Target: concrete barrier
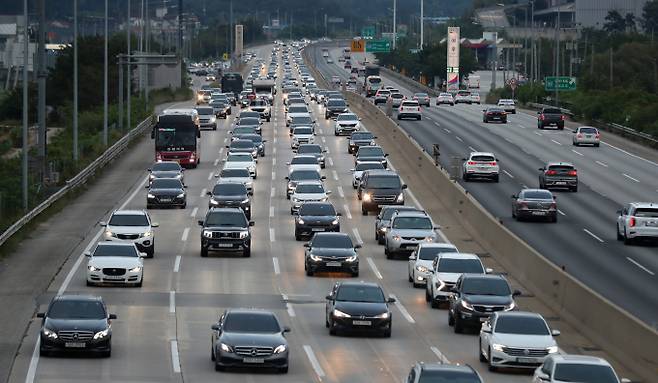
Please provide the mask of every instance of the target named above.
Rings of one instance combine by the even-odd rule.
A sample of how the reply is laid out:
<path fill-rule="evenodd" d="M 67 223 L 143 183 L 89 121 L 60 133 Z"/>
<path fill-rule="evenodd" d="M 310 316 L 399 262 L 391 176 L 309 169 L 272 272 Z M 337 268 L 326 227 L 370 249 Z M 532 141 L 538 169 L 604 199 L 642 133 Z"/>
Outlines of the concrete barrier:
<path fill-rule="evenodd" d="M 390 158 L 425 209 L 432 213 L 434 208 L 432 201 L 441 201 L 443 205 L 453 207 L 451 212 L 473 237 L 477 237 L 497 261 L 502 265 L 533 294 L 596 345 L 608 353 L 626 368 L 639 376 L 646 382 L 658 382 L 658 331 L 648 326 L 557 267 L 500 223 L 457 183 L 451 181 L 448 173 L 436 167 L 433 160 L 419 145 L 380 110 L 362 96 L 349 92 L 344 92 L 351 109 L 368 122 L 367 126 L 378 138 L 378 143 L 390 154 Z"/>

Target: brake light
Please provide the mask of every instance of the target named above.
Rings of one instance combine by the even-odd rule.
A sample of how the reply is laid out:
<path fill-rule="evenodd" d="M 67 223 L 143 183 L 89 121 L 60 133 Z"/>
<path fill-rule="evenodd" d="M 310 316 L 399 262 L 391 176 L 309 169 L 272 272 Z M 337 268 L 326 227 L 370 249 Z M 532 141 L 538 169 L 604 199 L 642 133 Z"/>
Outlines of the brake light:
<path fill-rule="evenodd" d="M 496 166 L 497 164 L 497 162 L 495 161 L 491 162 L 490 163 L 491 166 Z"/>
<path fill-rule="evenodd" d="M 566 118 L 566 116 L 564 115 L 562 115 L 560 116 L 561 120 L 565 120 Z"/>
<path fill-rule="evenodd" d="M 476 165 L 476 162 L 472 161 L 468 161 L 467 164 L 470 165 Z"/>
<path fill-rule="evenodd" d="M 633 217 L 632 215 L 629 219 L 629 225 L 630 227 L 634 227 L 636 222 L 634 215 Z"/>
<path fill-rule="evenodd" d="M 580 133 L 578 133 L 577 136 L 578 138 L 582 138 L 584 136 Z"/>
<path fill-rule="evenodd" d="M 558 173 L 554 170 L 547 170 L 546 173 L 546 175 L 555 175 Z"/>
<path fill-rule="evenodd" d="M 572 170 L 568 172 L 568 175 L 571 176 L 577 176 L 577 172 L 576 170 Z"/>
<path fill-rule="evenodd" d="M 544 115 L 542 114 L 540 114 L 539 117 L 540 120 L 544 121 Z"/>
<path fill-rule="evenodd" d="M 597 138 L 595 139 L 599 139 L 600 137 L 600 133 L 597 133 L 595 137 Z"/>

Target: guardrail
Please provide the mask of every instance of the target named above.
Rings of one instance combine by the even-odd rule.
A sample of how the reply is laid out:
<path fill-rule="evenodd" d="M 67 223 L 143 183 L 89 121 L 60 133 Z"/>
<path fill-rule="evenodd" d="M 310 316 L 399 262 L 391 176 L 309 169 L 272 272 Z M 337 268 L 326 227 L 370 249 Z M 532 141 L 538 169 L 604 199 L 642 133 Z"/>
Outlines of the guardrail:
<path fill-rule="evenodd" d="M 0 236 L 0 247 L 12 236 L 21 229 L 33 219 L 72 190 L 83 184 L 93 176 L 96 172 L 118 156 L 134 139 L 142 134 L 152 126 L 152 120 L 153 116 L 150 116 L 135 127 L 110 147 L 90 164 L 72 178 L 66 181 L 64 186 L 26 214 L 3 232 Z"/>

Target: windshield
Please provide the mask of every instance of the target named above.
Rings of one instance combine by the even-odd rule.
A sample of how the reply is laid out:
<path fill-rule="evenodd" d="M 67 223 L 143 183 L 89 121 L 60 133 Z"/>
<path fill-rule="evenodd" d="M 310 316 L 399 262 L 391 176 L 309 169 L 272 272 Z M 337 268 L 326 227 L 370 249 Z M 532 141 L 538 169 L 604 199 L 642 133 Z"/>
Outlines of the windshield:
<path fill-rule="evenodd" d="M 538 190 L 534 191 L 527 191 L 523 192 L 523 194 L 522 198 L 525 199 L 531 199 L 548 200 L 552 200 L 552 196 L 551 192 L 547 191 Z"/>
<path fill-rule="evenodd" d="M 324 189 L 322 185 L 320 184 L 300 184 L 296 186 L 295 191 L 297 193 L 324 193 Z"/>
<path fill-rule="evenodd" d="M 618 383 L 618 380 L 614 372 L 611 367 L 602 365 L 581 364 L 565 363 L 560 363 L 556 365 L 553 379 L 558 381 L 586 383 Z"/>
<path fill-rule="evenodd" d="M 299 212 L 299 216 L 336 216 L 336 212 L 332 204 L 320 204 L 306 203 L 301 205 Z"/>
<path fill-rule="evenodd" d="M 336 298 L 337 301 L 365 302 L 372 303 L 385 303 L 385 298 L 383 292 L 380 287 L 364 285 L 342 285 L 338 290 Z"/>
<path fill-rule="evenodd" d="M 114 214 L 108 224 L 112 226 L 149 226 L 148 220 L 146 216 L 142 214 Z"/>
<path fill-rule="evenodd" d="M 99 244 L 96 248 L 93 254 L 94 257 L 110 256 L 117 257 L 139 257 L 133 245 L 103 245 Z"/>
<path fill-rule="evenodd" d="M 213 109 L 208 107 L 197 107 L 196 109 L 199 115 L 214 115 Z"/>
<path fill-rule="evenodd" d="M 374 170 L 380 169 L 384 169 L 383 165 L 381 163 L 377 162 L 361 162 L 356 165 L 355 170 L 355 171 Z"/>
<path fill-rule="evenodd" d="M 153 180 L 150 186 L 153 189 L 182 189 L 183 186 L 180 180 L 172 178 L 158 178 Z"/>
<path fill-rule="evenodd" d="M 439 253 L 457 253 L 457 249 L 450 247 L 421 247 L 419 251 L 418 258 L 421 260 L 426 260 L 430 261 L 435 259 Z"/>
<path fill-rule="evenodd" d="M 229 313 L 224 321 L 223 330 L 227 332 L 250 333 L 250 332 L 265 333 L 277 333 L 281 331 L 281 329 L 275 317 L 271 314 L 259 313 Z"/>
<path fill-rule="evenodd" d="M 205 223 L 206 226 L 226 226 L 241 227 L 246 228 L 248 225 L 247 219 L 242 211 L 222 211 L 220 212 L 214 211 L 208 213 Z"/>
<path fill-rule="evenodd" d="M 441 258 L 437 267 L 437 270 L 442 273 L 465 273 L 484 274 L 484 270 L 482 265 L 480 261 L 475 259 L 468 259 L 446 258 Z"/>
<path fill-rule="evenodd" d="M 297 152 L 299 154 L 319 154 L 322 152 L 322 148 L 318 145 L 300 145 Z"/>
<path fill-rule="evenodd" d="M 258 118 L 250 117 L 245 117 L 247 118 L 242 118 L 238 121 L 238 125 L 241 126 L 252 126 L 259 125 L 259 120 Z"/>
<path fill-rule="evenodd" d="M 295 106 L 291 106 L 288 108 L 288 112 L 289 114 L 296 113 L 308 113 L 306 106 L 300 105 L 293 105 Z"/>
<path fill-rule="evenodd" d="M 246 140 L 248 140 L 254 143 L 254 144 L 258 144 L 262 143 L 262 138 L 260 135 L 256 134 L 246 134 L 248 135 L 243 135 L 239 138 Z"/>
<path fill-rule="evenodd" d="M 301 127 L 299 128 L 295 128 L 293 131 L 293 135 L 309 135 L 313 134 L 313 129 L 311 128 L 305 127 Z"/>
<path fill-rule="evenodd" d="M 228 156 L 226 161 L 229 162 L 251 162 L 253 161 L 253 157 L 249 154 L 232 154 Z"/>
<path fill-rule="evenodd" d="M 226 177 L 245 178 L 250 177 L 250 174 L 247 168 L 243 169 L 223 169 L 220 174 L 220 177 Z"/>
<path fill-rule="evenodd" d="M 231 143 L 230 148 L 233 149 L 250 149 L 254 147 L 254 145 L 253 141 L 249 140 L 239 140 Z"/>
<path fill-rule="evenodd" d="M 246 134 L 257 134 L 256 131 L 257 130 L 253 127 L 243 126 L 239 126 L 235 128 L 234 128 L 232 132 L 233 135 Z"/>
<path fill-rule="evenodd" d="M 317 180 L 322 179 L 320 175 L 317 171 L 313 170 L 296 170 L 291 173 L 289 177 L 290 180 Z"/>
<path fill-rule="evenodd" d="M 154 164 L 151 169 L 153 171 L 180 171 L 181 169 L 180 165 L 178 163 L 174 162 L 160 162 Z"/>
<path fill-rule="evenodd" d="M 508 284 L 505 280 L 496 278 L 466 278 L 462 283 L 462 289 L 464 294 L 481 295 L 489 295 L 502 296 L 511 295 L 510 289 Z"/>
<path fill-rule="evenodd" d="M 215 195 L 243 195 L 247 194 L 247 190 L 245 185 L 240 183 L 224 183 L 220 184 L 216 184 L 213 189 L 212 194 Z"/>
<path fill-rule="evenodd" d="M 174 127 L 158 126 L 155 131 L 155 151 L 185 151 L 196 150 L 197 128 L 193 125 L 187 125 L 179 127 Z"/>
<path fill-rule="evenodd" d="M 340 114 L 337 118 L 338 121 L 353 121 L 359 119 L 353 114 Z"/>
<path fill-rule="evenodd" d="M 492 156 L 484 155 L 475 155 L 471 157 L 471 161 L 482 162 L 494 162 L 495 160 L 496 159 Z"/>
<path fill-rule="evenodd" d="M 369 77 L 367 80 L 368 82 L 372 84 L 381 83 L 381 78 L 375 77 Z"/>
<path fill-rule="evenodd" d="M 396 229 L 410 229 L 431 230 L 433 226 L 430 219 L 425 217 L 397 217 L 393 222 L 392 227 Z"/>
<path fill-rule="evenodd" d="M 306 156 L 302 157 L 294 157 L 291 162 L 292 165 L 299 164 L 317 164 L 318 162 L 316 157 L 311 156 L 307 157 Z"/>
<path fill-rule="evenodd" d="M 368 183 L 367 187 L 373 188 L 388 189 L 401 189 L 401 183 L 399 177 L 396 175 L 383 175 L 381 176 L 372 176 L 368 177 Z"/>
<path fill-rule="evenodd" d="M 346 106 L 346 103 L 342 100 L 334 99 L 330 99 L 327 103 L 328 106 L 337 107 L 342 107 Z"/>
<path fill-rule="evenodd" d="M 48 318 L 57 319 L 103 319 L 107 318 L 105 308 L 101 302 L 94 300 L 58 300 L 53 302 L 48 311 Z"/>
<path fill-rule="evenodd" d="M 308 125 L 312 124 L 312 120 L 310 116 L 297 116 L 292 118 L 291 124 L 296 125 L 305 124 L 303 125 Z"/>
<path fill-rule="evenodd" d="M 373 138 L 373 134 L 369 132 L 354 132 L 356 133 L 352 133 L 351 138 L 353 140 L 369 140 Z"/>
<path fill-rule="evenodd" d="M 506 316 L 502 315 L 496 321 L 495 328 L 495 332 L 500 333 L 530 335 L 550 335 L 549 329 L 543 319 L 538 317 L 510 315 Z"/>
<path fill-rule="evenodd" d="M 357 155 L 358 157 L 362 156 L 369 157 L 384 157 L 384 151 L 379 147 L 367 146 L 363 146 L 358 149 Z"/>
<path fill-rule="evenodd" d="M 458 371 L 434 371 L 430 369 L 425 369 L 421 375 L 417 383 L 482 383 L 475 373 Z"/>

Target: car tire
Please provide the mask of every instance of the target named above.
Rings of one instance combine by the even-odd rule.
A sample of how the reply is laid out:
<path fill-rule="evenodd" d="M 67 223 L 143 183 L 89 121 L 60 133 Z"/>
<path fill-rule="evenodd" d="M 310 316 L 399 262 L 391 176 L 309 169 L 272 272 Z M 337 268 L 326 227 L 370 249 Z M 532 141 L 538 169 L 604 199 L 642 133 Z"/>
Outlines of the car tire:
<path fill-rule="evenodd" d="M 43 357 L 50 356 L 50 351 L 48 351 L 42 348 L 40 348 L 39 353 L 40 356 Z"/>
<path fill-rule="evenodd" d="M 362 207 L 362 214 L 363 216 L 367 216 L 368 214 L 368 210 Z"/>
<path fill-rule="evenodd" d="M 225 371 L 225 367 L 217 363 L 215 363 L 215 371 L 216 371 L 220 372 Z"/>
<path fill-rule="evenodd" d="M 399 114 L 397 117 L 397 120 L 402 120 L 401 116 Z"/>
<path fill-rule="evenodd" d="M 212 130 L 216 131 L 217 130 L 217 126 L 216 125 L 212 127 L 214 128 Z"/>
<path fill-rule="evenodd" d="M 624 233 L 623 238 L 625 246 L 626 245 L 632 245 L 633 243 L 633 239 L 628 237 L 628 236 L 625 229 L 624 228 Z"/>
<path fill-rule="evenodd" d="M 493 182 L 498 183 L 499 181 L 499 175 L 495 175 L 493 178 Z"/>
<path fill-rule="evenodd" d="M 382 334 L 384 338 L 390 338 L 392 333 L 392 329 L 391 328 L 392 324 L 390 324 L 388 329 L 384 330 Z"/>
<path fill-rule="evenodd" d="M 578 186 L 575 186 L 571 188 L 570 191 L 573 192 L 577 192 L 578 190 Z"/>
<path fill-rule="evenodd" d="M 557 223 L 558 219 L 557 212 L 555 215 L 550 218 L 550 222 L 553 223 Z"/>
<path fill-rule="evenodd" d="M 306 276 L 313 276 L 314 273 L 313 272 L 310 268 L 306 266 L 305 268 L 306 270 Z"/>
<path fill-rule="evenodd" d="M 293 215 L 294 215 L 294 212 L 292 206 L 290 209 L 290 214 Z"/>
<path fill-rule="evenodd" d="M 425 293 L 425 298 L 426 302 L 431 302 L 431 296 L 429 291 L 427 287 L 426 286 Z"/>
<path fill-rule="evenodd" d="M 282 367 L 278 369 L 278 372 L 282 374 L 287 374 L 289 369 L 289 368 L 287 365 L 286 367 Z"/>
<path fill-rule="evenodd" d="M 154 256 L 154 242 L 151 247 L 147 249 L 146 253 L 148 258 L 153 258 Z"/>
<path fill-rule="evenodd" d="M 359 272 L 358 270 L 355 272 L 353 272 L 352 271 L 351 276 L 357 278 L 355 277 L 359 277 Z"/>
<path fill-rule="evenodd" d="M 300 241 L 302 238 L 301 234 L 299 234 L 296 230 L 295 232 L 295 239 L 296 241 Z"/>
<path fill-rule="evenodd" d="M 215 362 L 216 360 L 215 352 L 214 349 L 213 345 L 211 345 L 210 356 L 211 361 Z"/>
<path fill-rule="evenodd" d="M 493 365 L 492 366 L 491 357 L 491 348 L 489 348 L 489 352 L 488 353 L 489 357 L 487 358 L 488 360 L 488 370 L 491 372 L 495 372 L 497 371 L 497 367 Z"/>
<path fill-rule="evenodd" d="M 143 278 L 144 278 L 142 274 L 142 279 L 137 283 L 134 284 L 134 287 L 141 288 L 143 284 Z"/>
<path fill-rule="evenodd" d="M 200 252 L 200 256 L 204 258 L 208 256 L 208 249 L 203 247 L 202 245 Z"/>
<path fill-rule="evenodd" d="M 429 296 L 430 307 L 434 309 L 439 309 L 440 307 L 440 302 L 435 299 L 434 298 L 433 294 L 432 292 Z"/>
<path fill-rule="evenodd" d="M 459 334 L 463 333 L 463 325 L 461 321 L 458 317 L 455 317 L 454 320 L 454 333 L 458 333 Z"/>
<path fill-rule="evenodd" d="M 386 256 L 387 259 L 391 259 L 393 258 L 393 254 L 389 251 L 387 244 L 385 244 L 385 247 L 384 252 Z"/>
<path fill-rule="evenodd" d="M 245 257 L 246 258 L 251 256 L 251 247 L 249 246 L 250 247 L 245 247 L 243 250 L 243 257 Z"/>
<path fill-rule="evenodd" d="M 423 285 L 412 281 L 413 283 L 413 287 L 416 288 L 421 288 L 422 286 Z"/>
<path fill-rule="evenodd" d="M 384 239 L 384 237 L 380 235 L 378 239 L 377 240 L 377 241 L 379 245 L 383 245 L 385 244 Z"/>
<path fill-rule="evenodd" d="M 411 274 L 408 274 L 408 282 L 414 282 L 414 280 Z"/>
<path fill-rule="evenodd" d="M 595 147 L 600 147 L 600 144 L 599 143 L 595 143 L 594 146 Z"/>
<path fill-rule="evenodd" d="M 448 325 L 450 326 L 454 326 L 455 322 L 454 318 L 449 310 L 448 315 Z"/>
<path fill-rule="evenodd" d="M 470 181 L 470 179 L 468 175 L 464 173 L 463 173 L 462 177 L 463 181 L 468 182 Z"/>
<path fill-rule="evenodd" d="M 336 131 L 334 132 L 335 136 L 339 136 L 339 133 Z"/>
<path fill-rule="evenodd" d="M 618 241 L 619 241 L 623 240 L 623 236 L 620 234 L 618 225 L 616 225 L 616 237 Z"/>
<path fill-rule="evenodd" d="M 483 362 L 487 362 L 487 359 L 482 352 L 482 344 L 480 339 L 478 352 L 479 354 L 479 361 L 485 363 Z"/>
<path fill-rule="evenodd" d="M 111 345 L 108 345 L 108 350 L 102 352 L 101 357 L 106 358 L 110 358 L 111 356 Z"/>

